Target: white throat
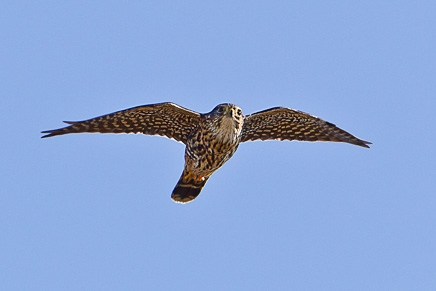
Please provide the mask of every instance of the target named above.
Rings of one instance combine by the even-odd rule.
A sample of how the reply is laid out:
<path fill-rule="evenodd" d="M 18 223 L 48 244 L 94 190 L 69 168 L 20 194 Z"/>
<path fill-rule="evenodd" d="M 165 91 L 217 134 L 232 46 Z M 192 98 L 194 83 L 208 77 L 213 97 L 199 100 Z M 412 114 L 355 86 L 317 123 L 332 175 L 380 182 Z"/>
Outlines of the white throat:
<path fill-rule="evenodd" d="M 220 129 L 219 131 L 215 131 L 214 133 L 219 140 L 224 143 L 235 143 L 237 140 L 241 130 L 236 127 L 236 121 L 231 117 L 224 117 L 221 124 Z"/>

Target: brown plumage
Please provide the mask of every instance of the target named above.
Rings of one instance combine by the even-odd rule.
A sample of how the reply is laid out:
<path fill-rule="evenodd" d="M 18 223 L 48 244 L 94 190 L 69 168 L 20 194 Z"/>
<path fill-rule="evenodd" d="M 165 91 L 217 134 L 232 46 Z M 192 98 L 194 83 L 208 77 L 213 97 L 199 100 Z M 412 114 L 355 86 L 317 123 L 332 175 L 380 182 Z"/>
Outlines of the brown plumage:
<path fill-rule="evenodd" d="M 368 148 L 371 143 L 359 139 L 347 132 L 324 120 L 303 112 L 283 107 L 277 107 L 244 116 L 238 106 L 231 104 L 219 104 L 210 113 L 202 114 L 187 109 L 172 103 L 161 103 L 135 107 L 79 122 L 67 122 L 70 126 L 54 130 L 42 131 L 47 134 L 42 138 L 72 133 L 90 132 L 109 133 L 141 133 L 149 135 L 159 135 L 174 139 L 185 144 L 185 164 L 183 172 L 171 196 L 174 201 L 182 203 L 190 202 L 198 196 L 210 176 L 228 160 L 232 157 L 241 142 L 257 140 L 287 140 L 344 142 Z"/>
<path fill-rule="evenodd" d="M 366 141 L 361 140 L 331 123 L 304 112 L 282 107 L 276 107 L 245 116 L 245 119 L 241 138 L 241 142 L 257 140 L 288 140 L 311 141 L 321 141 L 344 142 L 368 148 L 371 143 Z"/>
<path fill-rule="evenodd" d="M 173 103 L 160 103 L 156 104 L 135 107 L 86 120 L 77 122 L 63 121 L 71 126 L 53 130 L 44 131 L 41 133 L 49 133 L 41 138 L 43 138 L 72 133 L 81 133 L 85 132 L 92 133 L 141 133 L 149 135 L 159 135 L 174 139 L 186 144 L 189 135 L 199 122 L 200 114 L 177 105 Z"/>

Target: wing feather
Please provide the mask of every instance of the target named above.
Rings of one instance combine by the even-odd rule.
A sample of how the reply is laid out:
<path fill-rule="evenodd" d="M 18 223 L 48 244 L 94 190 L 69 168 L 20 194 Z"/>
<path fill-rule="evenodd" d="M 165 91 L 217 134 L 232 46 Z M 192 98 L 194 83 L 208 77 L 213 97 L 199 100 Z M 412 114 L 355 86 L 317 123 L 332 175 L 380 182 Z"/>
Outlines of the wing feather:
<path fill-rule="evenodd" d="M 343 130 L 331 123 L 323 120 L 315 116 L 293 109 L 282 107 L 276 107 L 245 116 L 241 137 L 241 142 L 257 140 L 288 140 L 311 141 L 321 141 L 344 142 L 368 148 L 371 143 L 360 139 Z"/>
<path fill-rule="evenodd" d="M 200 114 L 170 102 L 162 103 L 139 106 L 119 111 L 109 114 L 82 121 L 63 121 L 71 126 L 58 129 L 43 131 L 46 135 L 42 136 L 43 138 L 72 133 L 81 133 L 85 132 L 92 133 L 140 133 L 148 135 L 159 135 L 174 139 L 186 144 L 189 135 L 194 128 L 198 125 L 200 118 Z"/>

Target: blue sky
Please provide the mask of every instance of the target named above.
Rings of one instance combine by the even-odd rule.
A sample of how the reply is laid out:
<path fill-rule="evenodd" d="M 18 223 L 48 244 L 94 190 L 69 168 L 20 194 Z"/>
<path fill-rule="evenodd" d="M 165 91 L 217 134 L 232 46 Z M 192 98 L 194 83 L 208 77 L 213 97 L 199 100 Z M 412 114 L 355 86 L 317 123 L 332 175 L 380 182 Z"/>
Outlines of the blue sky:
<path fill-rule="evenodd" d="M 4 290 L 435 290 L 436 286 L 436 172 L 434 111 L 436 107 L 436 1 L 216 1 L 3 1 L 0 8 L 0 118 L 2 123 L 0 177 L 0 280 Z M 79 134 L 40 140 L 40 131 L 62 126 L 61 120 L 81 120 L 139 105 L 168 101 L 205 113 L 221 102 L 236 103 L 247 114 L 278 105 L 306 111 L 329 121 L 373 144 L 371 150 L 339 143 L 255 142 L 242 144 L 233 158 L 213 175 L 197 200 L 184 206 L 172 202 L 169 196 L 182 171 L 184 147 L 179 143 L 156 136 Z"/>

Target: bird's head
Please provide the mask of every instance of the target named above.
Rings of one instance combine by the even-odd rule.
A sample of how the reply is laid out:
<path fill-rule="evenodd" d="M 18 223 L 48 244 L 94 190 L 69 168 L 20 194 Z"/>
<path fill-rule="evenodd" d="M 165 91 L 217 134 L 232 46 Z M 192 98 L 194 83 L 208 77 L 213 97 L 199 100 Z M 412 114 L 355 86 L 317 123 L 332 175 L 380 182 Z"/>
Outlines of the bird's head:
<path fill-rule="evenodd" d="M 226 117 L 234 119 L 238 121 L 239 120 L 243 118 L 242 112 L 241 108 L 233 104 L 227 103 L 223 104 L 221 104 L 216 106 L 209 114 L 212 118 L 217 118 Z"/>
<path fill-rule="evenodd" d="M 219 132 L 220 135 L 227 135 L 239 136 L 242 129 L 244 118 L 241 108 L 233 104 L 227 103 L 218 105 L 210 112 L 206 116 L 215 130 Z"/>

